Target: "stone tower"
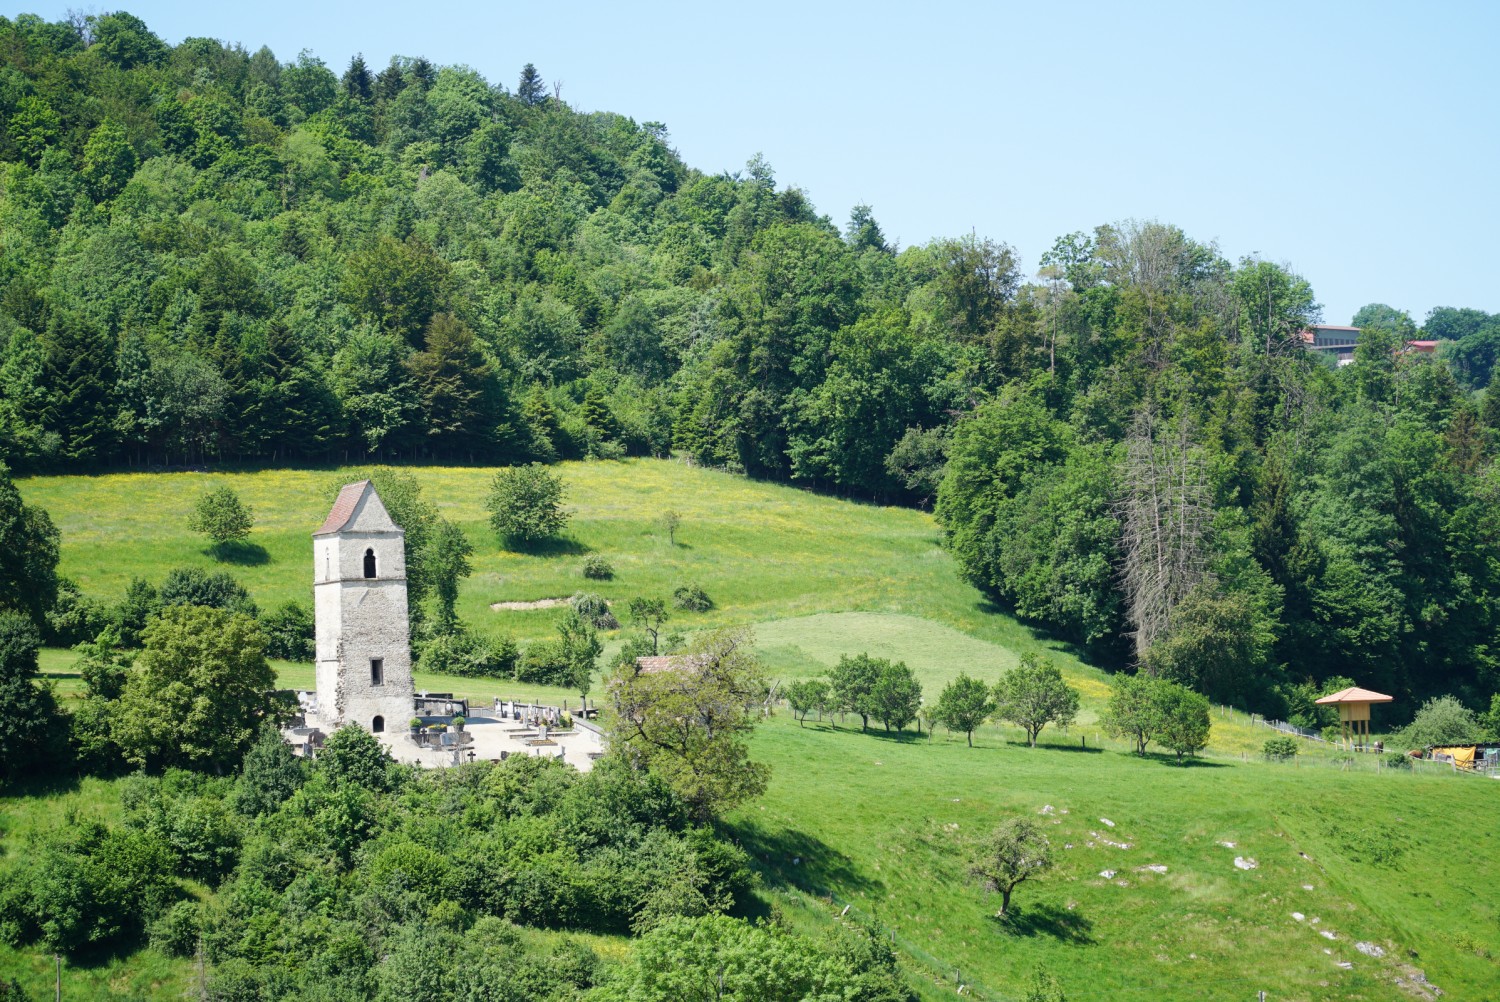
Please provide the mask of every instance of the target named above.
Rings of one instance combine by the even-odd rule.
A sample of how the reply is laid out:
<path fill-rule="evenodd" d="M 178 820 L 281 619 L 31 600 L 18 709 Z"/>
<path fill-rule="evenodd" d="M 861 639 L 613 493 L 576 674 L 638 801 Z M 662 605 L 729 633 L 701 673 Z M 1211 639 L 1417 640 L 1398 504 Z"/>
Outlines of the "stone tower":
<path fill-rule="evenodd" d="M 375 733 L 402 731 L 414 712 L 403 530 L 391 518 L 369 480 L 344 486 L 324 524 L 313 534 L 316 634 L 316 689 L 319 718 L 334 729 L 353 722 Z"/>

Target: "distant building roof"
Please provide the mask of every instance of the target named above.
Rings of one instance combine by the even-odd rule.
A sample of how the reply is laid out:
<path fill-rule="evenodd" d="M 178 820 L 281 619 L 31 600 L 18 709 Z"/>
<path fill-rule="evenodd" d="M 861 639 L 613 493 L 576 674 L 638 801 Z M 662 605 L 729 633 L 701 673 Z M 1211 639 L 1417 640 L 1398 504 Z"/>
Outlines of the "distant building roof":
<path fill-rule="evenodd" d="M 1320 705 L 1326 705 L 1344 703 L 1384 703 L 1394 701 L 1394 697 L 1358 687 L 1351 687 L 1319 699 L 1315 702 Z"/>
<path fill-rule="evenodd" d="M 700 668 L 707 663 L 707 658 L 703 655 L 667 655 L 638 657 L 635 662 L 639 673 L 644 674 L 652 674 L 669 671 L 677 671 L 687 668 Z"/>
<path fill-rule="evenodd" d="M 1357 332 L 1361 331 L 1361 328 L 1354 326 L 1323 324 L 1313 325 L 1313 329 L 1318 330 L 1336 331 Z"/>
<path fill-rule="evenodd" d="M 370 480 L 363 480 L 358 482 L 345 485 L 341 490 L 327 518 L 320 528 L 315 531 L 312 535 L 321 535 L 341 531 L 353 516 L 364 491 L 370 484 Z"/>
<path fill-rule="evenodd" d="M 1420 352 L 1434 352 L 1438 344 L 1438 340 L 1410 340 L 1406 343 L 1411 349 Z"/>

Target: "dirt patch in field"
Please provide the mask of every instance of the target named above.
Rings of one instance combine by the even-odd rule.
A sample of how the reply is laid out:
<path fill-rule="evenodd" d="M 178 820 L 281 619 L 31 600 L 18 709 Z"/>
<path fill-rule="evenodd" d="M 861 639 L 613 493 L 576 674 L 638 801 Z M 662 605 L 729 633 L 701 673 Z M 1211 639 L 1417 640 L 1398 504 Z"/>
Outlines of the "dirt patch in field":
<path fill-rule="evenodd" d="M 516 601 L 492 603 L 489 608 L 493 611 L 521 611 L 551 608 L 567 605 L 571 599 L 564 597 L 562 598 L 549 598 L 530 601 Z"/>

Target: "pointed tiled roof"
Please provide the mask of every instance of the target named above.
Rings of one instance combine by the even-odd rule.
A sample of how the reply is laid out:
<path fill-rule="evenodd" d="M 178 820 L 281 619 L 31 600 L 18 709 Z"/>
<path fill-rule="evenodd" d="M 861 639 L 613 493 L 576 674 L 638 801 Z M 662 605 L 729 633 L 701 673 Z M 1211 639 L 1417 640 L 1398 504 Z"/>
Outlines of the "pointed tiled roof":
<path fill-rule="evenodd" d="M 1316 704 L 1323 705 L 1345 703 L 1379 703 L 1392 702 L 1394 697 L 1358 687 L 1351 687 L 1316 700 Z"/>
<path fill-rule="evenodd" d="M 368 479 L 343 486 L 327 518 L 320 528 L 315 531 L 313 535 L 329 534 L 342 530 L 352 517 L 365 490 L 371 484 Z"/>

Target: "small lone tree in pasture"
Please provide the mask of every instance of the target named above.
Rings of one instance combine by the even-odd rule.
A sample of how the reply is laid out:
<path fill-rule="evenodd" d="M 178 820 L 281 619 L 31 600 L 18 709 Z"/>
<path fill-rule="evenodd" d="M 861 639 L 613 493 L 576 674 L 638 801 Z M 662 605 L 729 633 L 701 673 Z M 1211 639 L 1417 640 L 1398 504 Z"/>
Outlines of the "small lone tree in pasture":
<path fill-rule="evenodd" d="M 995 712 L 995 703 L 992 689 L 981 681 L 965 674 L 961 674 L 946 686 L 940 695 L 936 709 L 935 718 L 951 730 L 964 731 L 968 744 L 972 748 L 972 732 Z"/>
<path fill-rule="evenodd" d="M 629 602 L 627 616 L 630 623 L 643 631 L 650 641 L 650 654 L 654 656 L 660 654 L 660 635 L 663 627 L 670 617 L 665 600 L 659 598 L 637 597 Z"/>
<path fill-rule="evenodd" d="M 1050 844 L 1039 824 L 1030 817 L 1016 817 L 1000 823 L 978 846 L 970 866 L 970 874 L 983 882 L 987 890 L 1001 895 L 1001 905 L 996 917 L 1006 918 L 1013 891 L 1019 884 L 1046 871 L 1053 865 Z"/>
<path fill-rule="evenodd" d="M 560 534 L 567 524 L 571 514 L 562 507 L 565 491 L 562 480 L 538 462 L 526 466 L 503 469 L 496 473 L 485 505 L 490 514 L 490 524 L 501 540 L 511 545 L 529 545 Z"/>
<path fill-rule="evenodd" d="M 1031 747 L 1035 747 L 1039 734 L 1049 722 L 1067 728 L 1076 718 L 1080 703 L 1079 693 L 1066 684 L 1060 671 L 1050 660 L 1028 652 L 1022 659 L 1019 665 L 1007 673 L 996 686 L 996 718 L 1015 724 L 1025 730 Z"/>
<path fill-rule="evenodd" d="M 454 633 L 459 626 L 456 610 L 460 581 L 472 574 L 472 565 L 469 559 L 474 551 L 472 545 L 460 527 L 439 516 L 423 551 L 423 563 L 430 578 L 437 605 L 437 631 L 443 634 Z"/>
<path fill-rule="evenodd" d="M 565 669 L 566 683 L 578 693 L 585 706 L 599 658 L 603 650 L 594 627 L 576 610 L 570 610 L 558 626 Z"/>
<path fill-rule="evenodd" d="M 830 690 L 827 682 L 820 679 L 801 679 L 788 684 L 785 691 L 787 701 L 800 723 L 804 725 L 807 714 L 816 710 L 820 711 L 829 699 Z"/>
<path fill-rule="evenodd" d="M 879 679 L 884 662 L 862 653 L 854 656 L 843 655 L 830 673 L 829 680 L 832 693 L 838 711 L 855 713 L 860 716 L 862 732 L 867 729 L 869 716 L 872 712 L 872 694 Z"/>
<path fill-rule="evenodd" d="M 675 532 L 680 528 L 682 521 L 682 515 L 676 510 L 668 509 L 659 516 L 658 522 L 662 531 L 667 534 L 670 546 L 675 546 Z"/>
<path fill-rule="evenodd" d="M 882 722 L 888 732 L 893 729 L 899 732 L 916 717 L 922 703 L 922 689 L 911 669 L 903 662 L 892 663 L 887 661 L 882 664 L 879 676 L 870 694 L 870 707 L 874 716 Z"/>
<path fill-rule="evenodd" d="M 1107 708 L 1100 721 L 1106 733 L 1116 737 L 1129 737 L 1135 745 L 1137 755 L 1144 755 L 1147 746 L 1160 729 L 1160 715 L 1158 703 L 1153 697 L 1158 682 L 1146 675 L 1120 677 L 1115 683 Z"/>
<path fill-rule="evenodd" d="M 1211 713 L 1208 698 L 1177 683 L 1158 681 L 1156 695 L 1160 720 L 1157 740 L 1164 746 L 1175 752 L 1179 762 L 1185 754 L 1194 754 L 1207 746 L 1211 728 Z"/>
<path fill-rule="evenodd" d="M 241 541 L 248 537 L 254 522 L 252 509 L 243 503 L 236 492 L 232 488 L 225 486 L 210 491 L 200 497 L 196 503 L 188 524 L 190 530 L 204 534 L 218 547 Z"/>

